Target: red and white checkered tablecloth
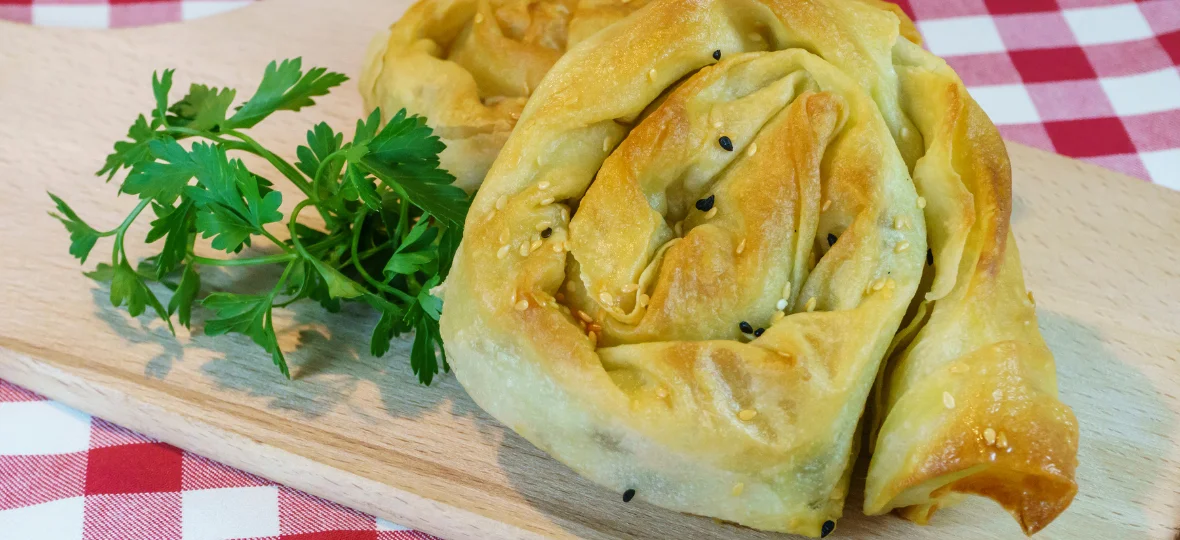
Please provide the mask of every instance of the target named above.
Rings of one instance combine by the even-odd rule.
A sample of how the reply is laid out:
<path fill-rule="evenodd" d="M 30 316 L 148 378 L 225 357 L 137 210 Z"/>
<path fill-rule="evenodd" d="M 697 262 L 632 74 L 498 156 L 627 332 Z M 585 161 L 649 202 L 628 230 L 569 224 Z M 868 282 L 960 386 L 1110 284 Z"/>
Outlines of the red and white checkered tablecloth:
<path fill-rule="evenodd" d="M 916 20 L 930 50 L 947 59 L 1006 138 L 1087 161 L 1180 190 L 1180 0 L 896 0 Z M 294 539 L 424 539 L 431 538 L 160 443 L 53 402 L 0 380 L 0 539 L 93 540 L 271 538 Z M 0 0 L 0 19 L 43 25 L 106 28 L 172 22 L 215 14 L 248 4 L 250 0 Z"/>

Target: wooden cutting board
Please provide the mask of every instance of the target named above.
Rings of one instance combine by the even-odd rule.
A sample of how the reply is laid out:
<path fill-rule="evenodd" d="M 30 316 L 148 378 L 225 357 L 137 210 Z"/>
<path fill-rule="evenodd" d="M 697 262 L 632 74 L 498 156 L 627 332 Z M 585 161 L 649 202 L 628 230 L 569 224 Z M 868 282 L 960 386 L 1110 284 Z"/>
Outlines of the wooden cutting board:
<path fill-rule="evenodd" d="M 109 306 L 106 287 L 90 282 L 67 252 L 67 234 L 49 215 L 48 189 L 62 195 L 89 221 L 102 229 L 117 224 L 135 202 L 93 176 L 113 141 L 122 137 L 134 116 L 151 108 L 150 79 L 153 69 L 178 67 L 178 89 L 194 81 L 252 90 L 268 60 L 303 55 L 306 65 L 324 65 L 356 75 L 368 38 L 403 12 L 408 1 L 268 0 L 229 14 L 178 25 L 111 31 L 43 29 L 0 23 L 0 377 L 138 431 L 282 483 L 447 538 L 783 538 L 667 511 L 596 488 L 481 412 L 451 376 L 423 388 L 410 375 L 405 342 L 379 360 L 366 354 L 372 314 L 361 308 L 332 318 L 305 304 L 276 321 L 298 380 L 284 381 L 261 351 L 243 337 L 205 337 L 198 328 L 173 338 L 159 320 L 130 318 Z M 1180 515 L 1180 193 L 1013 143 L 1015 199 L 1014 222 L 1030 287 L 1036 292 L 1041 329 L 1057 356 L 1062 398 L 1075 409 L 1081 428 L 1079 494 L 1070 509 L 1038 538 L 1174 538 Z M 894 517 L 865 518 L 855 491 L 836 537 L 902 539 L 1019 537 L 1018 526 L 993 503 L 976 499 L 938 514 L 931 527 L 919 527 Z M 303 114 L 281 113 L 256 129 L 255 137 L 291 157 L 306 128 L 323 119 L 346 130 L 363 111 L 351 83 Z M 207 285 L 243 287 L 241 277 L 210 272 Z M 89 264 L 102 260 L 110 244 L 99 244 Z"/>

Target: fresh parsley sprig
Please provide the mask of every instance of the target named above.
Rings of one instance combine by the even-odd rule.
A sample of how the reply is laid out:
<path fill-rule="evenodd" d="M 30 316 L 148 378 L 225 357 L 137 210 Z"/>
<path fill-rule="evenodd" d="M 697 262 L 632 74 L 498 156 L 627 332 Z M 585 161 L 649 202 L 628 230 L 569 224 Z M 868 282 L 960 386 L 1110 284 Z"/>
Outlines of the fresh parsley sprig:
<path fill-rule="evenodd" d="M 88 225 L 59 197 L 49 194 L 57 208 L 51 214 L 65 225 L 71 239 L 69 252 L 84 264 L 99 238 L 114 237 L 110 260 L 86 275 L 110 284 L 110 301 L 138 317 L 149 307 L 172 328 L 172 315 L 187 328 L 202 291 L 199 269 L 204 266 L 282 265 L 282 274 L 270 288 L 254 294 L 211 292 L 198 302 L 210 311 L 203 328 L 207 335 L 243 333 L 267 351 L 284 376 L 291 377 L 273 325 L 273 310 L 309 298 L 331 312 L 339 312 L 342 301 L 363 301 L 382 313 L 372 335 L 370 350 L 375 357 L 387 353 L 392 337 L 414 330 L 411 367 L 425 385 L 447 364 L 438 328 L 441 300 L 430 293 L 446 276 L 461 236 L 469 199 L 438 162 L 444 145 L 421 118 L 399 111 L 382 128 L 379 110 L 357 122 L 350 142 L 324 122 L 310 129 L 293 165 L 243 132 L 278 111 L 300 111 L 348 78 L 320 67 L 303 71 L 299 58 L 269 64 L 256 91 L 247 101 L 232 109 L 237 91 L 194 84 L 180 101 L 169 102 L 174 70 L 153 75 L 154 110 L 139 116 L 97 173 L 110 181 L 122 170 L 129 170 L 119 192 L 139 197 L 139 203 L 115 229 L 101 231 Z M 266 160 L 305 196 L 285 218 L 280 209 L 284 197 L 269 180 L 249 170 L 233 153 L 253 154 Z M 124 247 L 130 226 L 149 208 L 154 216 L 144 242 L 158 246 L 161 251 L 132 265 Z M 197 241 L 230 256 L 263 242 L 274 254 L 220 258 L 196 255 Z M 309 207 L 318 213 L 325 226 L 316 228 L 299 221 L 300 214 Z M 150 284 L 159 283 L 173 292 L 166 306 L 159 300 Z M 283 226 L 281 236 L 269 230 Z"/>

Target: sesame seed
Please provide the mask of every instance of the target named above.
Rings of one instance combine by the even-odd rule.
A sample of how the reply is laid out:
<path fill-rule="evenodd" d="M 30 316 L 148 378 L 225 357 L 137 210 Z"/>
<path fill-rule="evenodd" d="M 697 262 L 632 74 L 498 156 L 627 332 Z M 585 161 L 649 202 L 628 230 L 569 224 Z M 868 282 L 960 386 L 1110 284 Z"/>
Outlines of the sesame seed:
<path fill-rule="evenodd" d="M 713 125 L 714 128 L 721 128 L 723 124 L 721 121 L 715 121 Z"/>
<path fill-rule="evenodd" d="M 721 136 L 718 140 L 719 145 L 726 151 L 733 151 L 734 147 L 731 139 L 727 136 Z"/>
<path fill-rule="evenodd" d="M 536 162 L 538 166 L 543 166 L 544 164 L 544 155 L 538 155 L 536 159 Z"/>
<path fill-rule="evenodd" d="M 598 334 L 592 331 L 589 331 L 588 336 L 591 347 L 596 347 L 598 340 Z"/>
<path fill-rule="evenodd" d="M 838 239 L 836 235 L 830 232 L 827 236 L 827 240 L 829 247 L 833 246 L 837 241 Z"/>
<path fill-rule="evenodd" d="M 714 207 L 715 199 L 715 195 L 711 195 L 707 197 L 697 200 L 695 204 L 695 208 L 703 212 L 707 212 Z"/>
<path fill-rule="evenodd" d="M 903 126 L 900 130 L 900 136 L 903 138 L 908 138 L 911 132 L 908 127 Z"/>
<path fill-rule="evenodd" d="M 1000 448 L 1008 448 L 1008 442 L 1006 437 L 1004 433 L 1001 432 L 997 434 L 996 442 L 996 446 Z"/>
<path fill-rule="evenodd" d="M 575 283 L 572 281 L 568 281 L 565 287 L 567 292 L 574 292 L 576 288 Z"/>
<path fill-rule="evenodd" d="M 780 298 L 776 304 L 776 309 L 781 311 L 787 308 L 788 304 L 787 300 L 784 298 Z"/>
<path fill-rule="evenodd" d="M 880 291 L 885 285 L 885 279 L 879 278 L 873 282 L 871 286 L 871 291 Z"/>
<path fill-rule="evenodd" d="M 550 227 L 551 223 L 548 221 L 542 221 L 538 223 L 534 227 L 536 231 L 542 231 Z"/>
<path fill-rule="evenodd" d="M 984 430 L 983 434 L 986 441 L 988 445 L 994 444 L 996 439 L 996 431 L 992 428 L 989 427 Z"/>
<path fill-rule="evenodd" d="M 749 421 L 757 416 L 757 411 L 752 409 L 746 409 L 738 412 L 738 417 L 743 421 Z"/>
<path fill-rule="evenodd" d="M 889 289 L 893 289 L 896 287 L 896 283 L 894 279 L 890 278 L 885 281 L 885 287 Z"/>
<path fill-rule="evenodd" d="M 652 68 L 648 73 L 649 78 L 653 81 L 657 78 L 657 73 L 656 69 Z"/>
<path fill-rule="evenodd" d="M 750 33 L 747 38 L 753 41 L 761 41 L 763 40 L 762 36 L 756 33 Z"/>
<path fill-rule="evenodd" d="M 934 258 L 932 252 L 932 250 L 928 248 L 926 259 L 926 263 L 928 266 L 934 264 Z"/>
<path fill-rule="evenodd" d="M 488 213 L 487 220 L 487 221 L 491 221 L 495 216 L 497 211 L 493 209 Z"/>
<path fill-rule="evenodd" d="M 792 290 L 791 289 L 791 282 L 787 281 L 784 285 L 782 293 L 782 297 L 785 299 L 789 299 L 791 295 Z"/>
<path fill-rule="evenodd" d="M 926 199 L 923 197 L 919 196 L 917 199 L 917 205 L 919 209 L 923 209 L 926 207 L 927 203 Z"/>
<path fill-rule="evenodd" d="M 559 302 L 560 302 L 564 301 L 565 297 L 563 293 L 559 292 L 558 292 L 554 294 L 554 299 Z"/>
<path fill-rule="evenodd" d="M 552 197 L 548 197 L 539 202 L 542 206 L 551 204 L 556 200 Z"/>
<path fill-rule="evenodd" d="M 658 397 L 662 399 L 668 397 L 668 393 L 666 389 L 662 387 L 657 387 L 656 392 L 655 392 Z"/>
<path fill-rule="evenodd" d="M 627 489 L 623 494 L 623 502 L 630 502 L 635 495 L 636 491 L 633 489 Z"/>
<path fill-rule="evenodd" d="M 551 236 L 553 231 L 551 227 L 546 227 L 546 228 L 542 230 L 540 234 L 542 238 L 546 239 L 550 237 Z"/>
<path fill-rule="evenodd" d="M 765 329 L 763 328 L 757 328 L 754 332 L 754 334 L 753 334 L 756 338 L 761 336 L 764 333 Z"/>
<path fill-rule="evenodd" d="M 612 295 L 606 291 L 602 291 L 599 296 L 600 301 L 604 304 L 613 305 L 614 299 Z"/>
<path fill-rule="evenodd" d="M 569 222 L 569 208 L 564 205 L 560 206 L 561 220 L 563 222 Z"/>
<path fill-rule="evenodd" d="M 739 496 L 743 493 L 744 489 L 744 483 L 739 482 L 733 486 L 732 491 L 732 496 Z"/>
<path fill-rule="evenodd" d="M 807 312 L 811 312 L 815 310 L 817 303 L 817 299 L 814 297 L 812 297 L 806 302 L 805 309 Z"/>
<path fill-rule="evenodd" d="M 519 311 L 523 311 L 527 309 L 529 305 L 527 300 L 523 299 L 519 301 L 514 305 L 515 310 Z"/>
<path fill-rule="evenodd" d="M 603 139 L 603 143 L 602 147 L 604 152 L 608 152 L 610 148 L 610 141 L 609 137 L 607 137 Z"/>
<path fill-rule="evenodd" d="M 589 330 L 596 333 L 601 333 L 603 327 L 599 323 L 596 322 L 587 324 L 588 331 Z"/>
<path fill-rule="evenodd" d="M 942 396 L 942 400 L 944 405 L 947 409 L 953 409 L 955 406 L 955 400 L 953 396 L 948 392 L 944 391 Z"/>
<path fill-rule="evenodd" d="M 745 334 L 753 334 L 754 329 L 750 323 L 746 321 L 741 321 L 739 324 L 739 330 Z"/>
<path fill-rule="evenodd" d="M 482 14 L 481 13 L 477 13 L 474 18 L 475 23 L 478 24 L 483 22 L 484 18 Z"/>
<path fill-rule="evenodd" d="M 1032 291 L 1027 291 L 1027 295 L 1029 302 L 1032 306 L 1036 306 L 1036 302 Z"/>
<path fill-rule="evenodd" d="M 499 248 L 496 255 L 498 259 L 504 259 L 507 255 L 509 251 L 510 247 L 509 245 L 504 245 Z"/>
<path fill-rule="evenodd" d="M 710 219 L 715 216 L 717 212 L 717 209 L 718 208 L 714 207 L 708 211 L 705 215 L 705 219 Z"/>
<path fill-rule="evenodd" d="M 520 246 L 518 250 L 521 256 L 525 256 L 529 255 L 530 251 L 530 242 L 523 242 Z"/>
<path fill-rule="evenodd" d="M 905 251 L 910 247 L 910 243 L 904 240 L 895 245 L 894 251 L 897 253 L 901 253 Z"/>
<path fill-rule="evenodd" d="M 674 225 L 673 229 L 677 236 L 683 236 L 683 221 L 679 221 Z"/>
<path fill-rule="evenodd" d="M 909 227 L 908 219 L 907 221 L 903 216 L 898 216 L 894 218 L 893 227 L 898 230 L 903 230 Z"/>
<path fill-rule="evenodd" d="M 530 252 L 535 251 L 541 247 L 543 242 L 539 239 L 535 240 L 533 240 L 533 241 L 530 245 Z"/>
<path fill-rule="evenodd" d="M 755 143 L 751 143 L 748 148 L 747 151 L 747 156 L 751 156 L 751 157 L 755 155 L 757 151 L 757 144 Z"/>
<path fill-rule="evenodd" d="M 650 300 L 649 296 L 641 293 L 638 297 L 637 301 L 640 307 L 647 306 Z"/>
<path fill-rule="evenodd" d="M 552 248 L 555 253 L 561 253 L 565 251 L 564 248 L 564 243 L 558 242 L 557 242 L 553 244 Z"/>
<path fill-rule="evenodd" d="M 502 195 L 496 200 L 495 207 L 497 210 L 501 210 L 505 207 L 506 203 L 506 196 Z"/>
<path fill-rule="evenodd" d="M 835 526 L 835 522 L 831 520 L 828 520 L 823 523 L 821 530 L 821 538 L 825 538 L 834 531 Z"/>
<path fill-rule="evenodd" d="M 585 312 L 581 310 L 578 310 L 577 315 L 581 320 L 587 323 L 593 322 L 593 319 Z"/>
<path fill-rule="evenodd" d="M 542 181 L 537 186 L 539 190 L 544 190 L 548 189 L 551 185 L 552 184 L 548 181 Z"/>
<path fill-rule="evenodd" d="M 637 284 L 630 283 L 625 285 L 620 290 L 624 293 L 628 293 L 636 291 L 638 288 Z"/>
<path fill-rule="evenodd" d="M 743 238 L 736 248 L 736 254 L 740 254 L 744 251 L 746 244 L 746 240 Z"/>
<path fill-rule="evenodd" d="M 832 203 L 833 202 L 829 199 L 824 202 L 821 208 L 821 212 L 826 211 L 831 207 Z"/>
<path fill-rule="evenodd" d="M 715 60 L 719 61 L 721 58 L 721 50 L 719 49 L 713 52 L 712 56 Z"/>
<path fill-rule="evenodd" d="M 510 230 L 506 227 L 500 231 L 499 240 L 502 243 L 507 243 L 510 236 Z"/>
<path fill-rule="evenodd" d="M 783 319 L 785 317 L 785 313 L 782 311 L 776 311 L 771 318 L 771 323 L 772 325 Z"/>

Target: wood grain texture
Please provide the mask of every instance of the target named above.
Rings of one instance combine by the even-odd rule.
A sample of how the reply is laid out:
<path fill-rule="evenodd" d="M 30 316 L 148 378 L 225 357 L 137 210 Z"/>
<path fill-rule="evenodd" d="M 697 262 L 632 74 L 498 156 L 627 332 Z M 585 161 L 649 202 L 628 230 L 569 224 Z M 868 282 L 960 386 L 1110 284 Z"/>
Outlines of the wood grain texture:
<path fill-rule="evenodd" d="M 377 360 L 366 353 L 373 315 L 362 308 L 326 318 L 315 305 L 297 306 L 275 322 L 294 369 L 297 381 L 285 382 L 260 350 L 243 337 L 204 337 L 197 314 L 193 332 L 173 338 L 158 320 L 130 318 L 109 306 L 106 287 L 90 282 L 67 252 L 67 234 L 50 216 L 46 189 L 61 194 L 91 223 L 106 228 L 119 222 L 135 202 L 93 176 L 113 141 L 122 136 L 135 115 L 150 108 L 150 71 L 178 67 L 178 89 L 193 80 L 251 90 L 269 59 L 294 56 L 356 75 L 368 38 L 404 11 L 407 2 L 270 0 L 233 13 L 183 24 L 119 31 L 39 29 L 0 23 L 0 355 L 0 376 L 91 413 L 279 482 L 447 538 L 782 538 L 666 511 L 596 488 L 481 412 L 450 376 L 427 388 L 417 385 L 407 366 L 408 343 L 396 343 L 391 354 Z M 1011 145 L 1015 191 L 1014 223 L 1030 288 L 1036 292 L 1041 329 L 1057 357 L 1062 399 L 1075 409 L 1081 428 L 1079 493 L 1071 508 L 1037 538 L 1174 538 L 1180 516 L 1180 194 L 1108 171 L 1022 146 Z M 919 527 L 893 517 L 865 519 L 854 495 L 837 530 L 837 537 L 903 539 L 1020 537 L 1018 526 L 996 506 L 978 499 L 939 513 L 930 527 Z M 255 130 L 255 137 L 290 157 L 310 125 L 323 119 L 344 130 L 361 114 L 360 100 L 351 83 L 303 114 L 281 113 Z M 210 272 L 204 281 L 209 288 L 247 288 L 251 277 Z M 99 244 L 89 264 L 105 259 L 107 244 Z"/>

